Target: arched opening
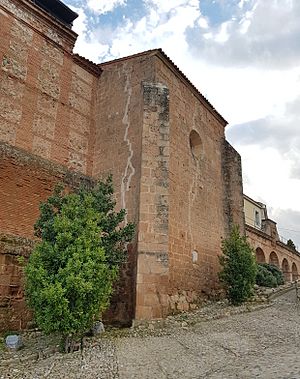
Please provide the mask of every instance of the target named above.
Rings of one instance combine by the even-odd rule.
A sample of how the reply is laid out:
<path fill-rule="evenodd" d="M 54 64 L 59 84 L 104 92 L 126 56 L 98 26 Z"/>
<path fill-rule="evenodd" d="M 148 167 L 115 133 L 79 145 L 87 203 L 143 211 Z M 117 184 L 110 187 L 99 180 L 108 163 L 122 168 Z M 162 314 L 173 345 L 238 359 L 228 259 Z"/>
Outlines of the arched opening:
<path fill-rule="evenodd" d="M 298 272 L 297 267 L 295 263 L 293 263 L 292 266 L 292 281 L 294 281 L 298 280 Z"/>
<path fill-rule="evenodd" d="M 279 260 L 277 254 L 273 251 L 272 251 L 269 258 L 269 263 L 278 267 L 279 269 Z"/>
<path fill-rule="evenodd" d="M 286 258 L 284 258 L 282 262 L 282 270 L 284 275 L 285 281 L 290 281 L 290 271 L 289 264 Z"/>
<path fill-rule="evenodd" d="M 256 259 L 257 263 L 264 263 L 266 262 L 265 255 L 262 249 L 258 247 L 256 250 Z"/>
<path fill-rule="evenodd" d="M 193 129 L 190 133 L 189 139 L 191 151 L 194 158 L 196 159 L 200 159 L 202 152 L 202 142 L 199 134 L 194 130 Z"/>

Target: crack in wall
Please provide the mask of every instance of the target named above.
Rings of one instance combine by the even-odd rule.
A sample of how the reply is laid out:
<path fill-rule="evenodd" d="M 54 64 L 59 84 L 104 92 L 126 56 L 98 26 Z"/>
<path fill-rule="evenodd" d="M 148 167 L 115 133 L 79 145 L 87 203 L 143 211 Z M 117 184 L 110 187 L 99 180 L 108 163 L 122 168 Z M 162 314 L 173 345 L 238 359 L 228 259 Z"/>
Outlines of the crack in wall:
<path fill-rule="evenodd" d="M 122 208 L 126 209 L 126 194 L 129 190 L 132 177 L 135 173 L 135 169 L 132 163 L 133 153 L 132 145 L 128 136 L 129 129 L 130 125 L 129 112 L 129 108 L 131 100 L 132 91 L 131 82 L 130 83 L 131 78 L 131 74 L 130 69 L 128 69 L 125 64 L 123 68 L 123 72 L 125 75 L 126 81 L 124 91 L 127 96 L 127 98 L 123 117 L 122 122 L 125 127 L 125 131 L 123 139 L 126 143 L 128 147 L 129 155 L 127 159 L 127 162 L 124 173 L 121 180 L 121 204 Z M 127 212 L 124 219 L 125 225 L 128 223 Z"/>

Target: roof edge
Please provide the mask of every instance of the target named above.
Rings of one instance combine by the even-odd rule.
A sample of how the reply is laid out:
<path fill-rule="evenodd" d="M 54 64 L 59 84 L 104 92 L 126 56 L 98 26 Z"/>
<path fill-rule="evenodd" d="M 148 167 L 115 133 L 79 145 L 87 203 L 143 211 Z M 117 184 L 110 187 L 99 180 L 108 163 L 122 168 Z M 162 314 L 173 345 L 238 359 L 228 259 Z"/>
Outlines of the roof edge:
<path fill-rule="evenodd" d="M 200 101 L 215 117 L 224 127 L 228 124 L 227 120 L 222 116 L 204 96 L 179 68 L 166 54 L 161 48 L 157 48 L 159 49 L 154 49 L 142 52 L 128 56 L 115 59 L 110 61 L 104 62 L 99 64 L 100 67 L 104 67 L 108 65 L 120 62 L 127 60 L 136 58 L 148 55 L 149 56 L 157 56 L 176 74 L 183 82 L 189 86 L 194 94 Z"/>
<path fill-rule="evenodd" d="M 101 75 L 102 70 L 101 67 L 90 60 L 78 54 L 72 54 L 72 58 L 74 62 L 78 64 L 85 69 L 91 73 L 97 76 L 97 77 Z"/>

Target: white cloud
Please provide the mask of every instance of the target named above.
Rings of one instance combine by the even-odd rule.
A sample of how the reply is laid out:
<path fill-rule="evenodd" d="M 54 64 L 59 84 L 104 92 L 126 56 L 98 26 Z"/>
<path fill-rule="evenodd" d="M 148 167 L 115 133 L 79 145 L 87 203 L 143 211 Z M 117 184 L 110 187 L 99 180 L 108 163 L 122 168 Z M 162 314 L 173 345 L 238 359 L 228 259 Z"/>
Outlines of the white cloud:
<path fill-rule="evenodd" d="M 102 14 L 104 14 L 113 11 L 116 7 L 125 5 L 126 4 L 126 0 L 88 0 L 87 3 L 88 7 L 95 12 Z"/>
<path fill-rule="evenodd" d="M 204 17 L 200 17 L 198 21 L 198 23 L 199 27 L 204 29 L 208 29 L 209 25 L 208 20 Z"/>
<path fill-rule="evenodd" d="M 144 2 L 150 9 L 153 8 L 157 10 L 161 14 L 170 12 L 170 11 L 178 8 L 179 7 L 192 7 L 199 8 L 199 4 L 198 0 L 174 0 L 170 1 L 164 0 L 145 0 Z"/>
<path fill-rule="evenodd" d="M 93 31 L 89 30 L 88 23 L 88 18 L 83 8 L 74 7 L 69 5 L 74 11 L 78 13 L 78 18 L 74 21 L 73 25 L 73 29 L 78 35 L 74 51 L 87 58 L 95 62 L 97 62 L 100 56 L 106 55 L 110 47 L 106 44 L 103 44 L 97 40 L 93 34 Z"/>
<path fill-rule="evenodd" d="M 189 27 L 193 27 L 201 15 L 198 2 L 194 0 L 177 0 L 172 3 L 158 0 L 147 0 L 147 13 L 136 22 L 126 19 L 122 28 L 116 28 L 110 44 L 110 54 L 112 58 L 117 57 L 124 56 L 149 49 L 162 47 L 171 57 L 178 57 L 176 64 L 180 64 L 184 60 L 184 56 L 188 53 L 188 46 L 186 39 L 185 32 Z M 101 26 L 98 31 L 101 35 Z M 180 56 L 177 55 L 180 51 Z"/>

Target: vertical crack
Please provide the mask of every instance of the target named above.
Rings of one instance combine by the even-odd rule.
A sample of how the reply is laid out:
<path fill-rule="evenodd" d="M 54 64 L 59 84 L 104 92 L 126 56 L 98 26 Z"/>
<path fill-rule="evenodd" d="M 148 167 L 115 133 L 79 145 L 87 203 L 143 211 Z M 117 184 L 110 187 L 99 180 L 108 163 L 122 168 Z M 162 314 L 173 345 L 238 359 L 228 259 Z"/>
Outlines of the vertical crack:
<path fill-rule="evenodd" d="M 132 145 L 128 136 L 129 129 L 130 125 L 129 112 L 129 108 L 131 100 L 132 91 L 131 82 L 130 84 L 131 77 L 131 73 L 129 69 L 124 66 L 123 73 L 125 74 L 126 80 L 124 91 L 127 97 L 124 113 L 123 117 L 122 122 L 125 127 L 125 131 L 123 140 L 125 141 L 128 147 L 129 154 L 123 175 L 121 181 L 121 202 L 122 208 L 126 209 L 126 194 L 129 190 L 132 177 L 135 173 L 135 169 L 132 163 L 133 152 Z M 124 219 L 126 225 L 128 221 L 127 218 L 127 213 Z"/>

